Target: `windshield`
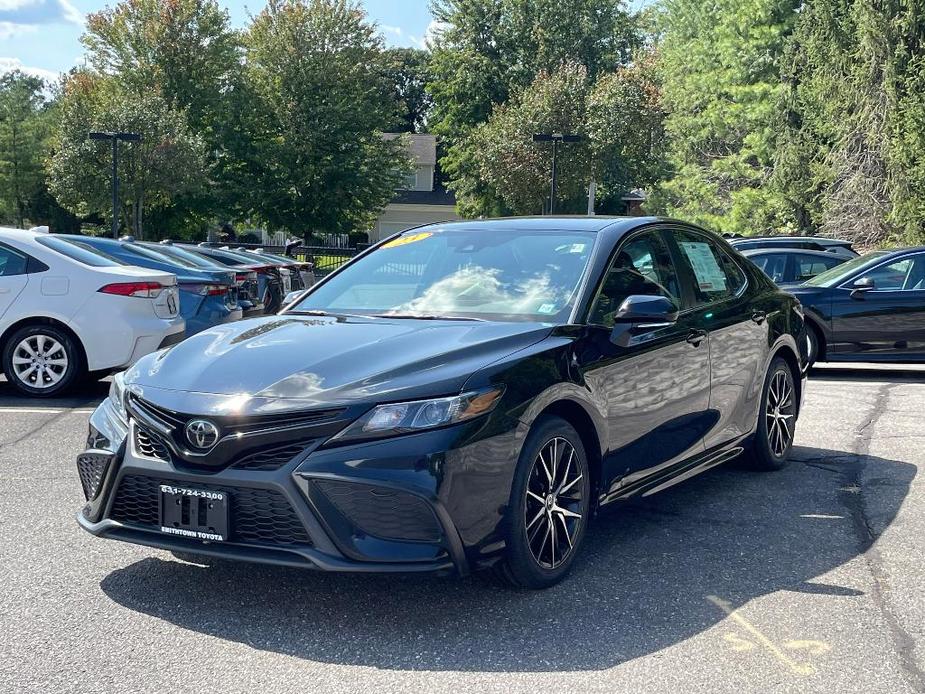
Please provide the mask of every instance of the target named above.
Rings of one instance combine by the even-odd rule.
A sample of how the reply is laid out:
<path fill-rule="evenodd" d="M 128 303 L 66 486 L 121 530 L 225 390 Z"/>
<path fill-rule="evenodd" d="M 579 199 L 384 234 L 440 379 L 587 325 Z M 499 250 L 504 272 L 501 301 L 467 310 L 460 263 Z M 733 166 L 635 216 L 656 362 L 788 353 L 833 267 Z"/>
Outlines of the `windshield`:
<path fill-rule="evenodd" d="M 126 265 L 128 264 L 102 251 L 96 249 L 87 244 L 78 241 L 51 236 L 35 238 L 37 242 L 63 255 L 84 265 L 95 267 L 109 267 Z"/>
<path fill-rule="evenodd" d="M 863 255 L 836 266 L 806 281 L 804 284 L 812 286 L 829 287 L 837 285 L 846 277 L 853 272 L 866 266 L 875 263 L 888 254 L 886 251 L 879 251 Z"/>
<path fill-rule="evenodd" d="M 379 315 L 462 317 L 487 319 L 554 322 L 566 320 L 576 297 L 577 289 L 590 257 L 595 237 L 592 233 L 560 231 L 534 233 L 514 230 L 482 231 L 438 228 L 427 232 L 407 232 L 351 263 L 293 307 L 294 311 L 322 311 Z"/>

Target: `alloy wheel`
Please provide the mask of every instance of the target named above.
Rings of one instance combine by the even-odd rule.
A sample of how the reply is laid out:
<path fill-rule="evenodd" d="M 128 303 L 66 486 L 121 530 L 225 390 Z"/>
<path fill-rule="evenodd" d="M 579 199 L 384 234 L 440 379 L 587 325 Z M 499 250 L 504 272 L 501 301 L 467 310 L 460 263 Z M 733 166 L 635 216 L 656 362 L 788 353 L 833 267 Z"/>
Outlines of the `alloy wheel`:
<path fill-rule="evenodd" d="M 769 447 L 772 453 L 778 458 L 782 458 L 786 453 L 792 441 L 795 411 L 794 389 L 788 374 L 782 370 L 778 370 L 773 375 L 768 392 L 766 408 L 767 434 Z"/>
<path fill-rule="evenodd" d="M 67 372 L 69 364 L 67 353 L 64 345 L 54 338 L 43 334 L 34 334 L 25 338 L 17 344 L 12 353 L 12 367 L 17 378 L 23 383 L 33 388 L 42 389 L 50 388 L 56 385 L 63 379 Z"/>
<path fill-rule="evenodd" d="M 582 513 L 582 490 L 583 466 L 574 447 L 566 438 L 555 437 L 541 447 L 534 461 L 527 484 L 524 521 L 528 545 L 535 561 L 544 569 L 556 569 L 567 559 L 573 550 L 574 542 L 584 520 Z"/>

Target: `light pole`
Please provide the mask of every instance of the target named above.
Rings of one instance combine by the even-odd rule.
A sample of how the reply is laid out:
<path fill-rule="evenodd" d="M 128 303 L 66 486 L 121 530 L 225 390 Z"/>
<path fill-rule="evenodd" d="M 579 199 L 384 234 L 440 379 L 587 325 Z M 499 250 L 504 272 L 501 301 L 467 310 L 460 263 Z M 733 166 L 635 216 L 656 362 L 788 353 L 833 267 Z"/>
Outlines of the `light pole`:
<path fill-rule="evenodd" d="M 553 142 L 553 149 L 551 179 L 550 214 L 555 214 L 557 179 L 557 150 L 559 142 L 578 142 L 582 140 L 582 136 L 573 134 L 551 133 L 537 133 L 532 136 L 533 142 Z"/>
<path fill-rule="evenodd" d="M 140 141 L 142 138 L 141 134 L 125 132 L 89 132 L 89 138 L 95 140 L 110 140 L 112 143 L 112 219 L 111 228 L 113 238 L 118 238 L 118 141 Z"/>

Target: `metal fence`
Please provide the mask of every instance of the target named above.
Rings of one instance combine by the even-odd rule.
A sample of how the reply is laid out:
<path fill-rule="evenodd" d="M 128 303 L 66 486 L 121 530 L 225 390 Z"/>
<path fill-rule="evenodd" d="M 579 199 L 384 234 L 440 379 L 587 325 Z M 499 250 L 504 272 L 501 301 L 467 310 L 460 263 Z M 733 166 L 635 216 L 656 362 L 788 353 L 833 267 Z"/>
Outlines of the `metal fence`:
<path fill-rule="evenodd" d="M 316 278 L 323 277 L 338 268 L 357 254 L 362 249 L 352 248 L 346 248 L 310 246 L 302 246 L 294 250 L 293 254 L 297 259 L 314 263 L 314 273 Z"/>

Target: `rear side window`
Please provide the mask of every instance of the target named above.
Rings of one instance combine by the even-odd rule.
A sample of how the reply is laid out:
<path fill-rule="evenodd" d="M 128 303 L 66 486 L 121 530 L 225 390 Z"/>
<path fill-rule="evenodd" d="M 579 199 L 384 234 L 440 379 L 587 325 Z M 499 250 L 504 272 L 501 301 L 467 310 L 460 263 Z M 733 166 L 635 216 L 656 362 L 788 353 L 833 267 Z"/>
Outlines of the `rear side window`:
<path fill-rule="evenodd" d="M 771 279 L 778 283 L 786 281 L 785 273 L 786 273 L 787 258 L 784 254 L 764 254 L 748 258 Z"/>
<path fill-rule="evenodd" d="M 680 251 L 680 254 L 693 280 L 694 306 L 718 302 L 734 297 L 744 288 L 747 281 L 743 272 L 732 259 L 720 246 L 707 237 L 691 232 L 676 230 L 672 232 Z"/>
<path fill-rule="evenodd" d="M 28 257 L 4 246 L 0 246 L 0 276 L 10 276 L 27 274 Z"/>
<path fill-rule="evenodd" d="M 93 267 L 110 267 L 127 265 L 114 257 L 81 242 L 50 236 L 36 238 L 36 241 L 42 245 L 81 264 Z"/>
<path fill-rule="evenodd" d="M 797 255 L 795 259 L 796 263 L 796 275 L 795 279 L 798 281 L 804 281 L 818 275 L 834 266 L 839 264 L 838 258 L 824 258 L 817 256 L 801 255 Z"/>

